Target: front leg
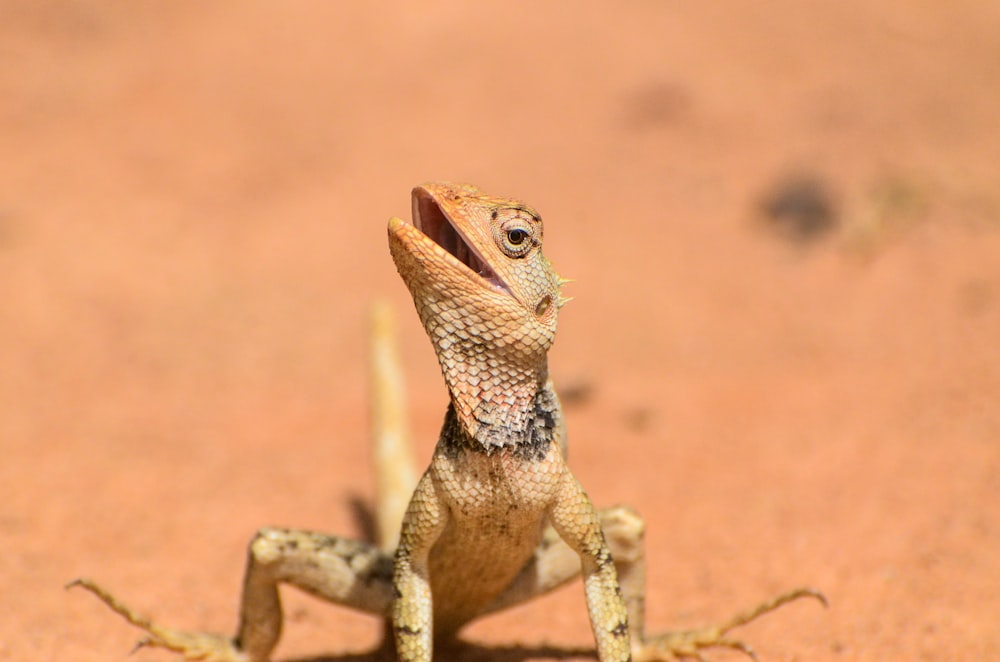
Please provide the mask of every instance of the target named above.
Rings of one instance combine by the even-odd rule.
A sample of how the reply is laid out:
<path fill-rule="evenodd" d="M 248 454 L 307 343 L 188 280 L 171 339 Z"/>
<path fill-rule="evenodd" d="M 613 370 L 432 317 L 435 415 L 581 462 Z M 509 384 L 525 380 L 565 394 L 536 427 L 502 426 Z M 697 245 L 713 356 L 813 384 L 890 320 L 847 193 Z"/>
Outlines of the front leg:
<path fill-rule="evenodd" d="M 426 472 L 421 479 L 412 497 L 404 518 L 394 564 L 393 585 L 395 596 L 392 606 L 392 623 L 399 659 L 403 662 L 430 662 L 433 654 L 433 611 L 428 562 L 429 552 L 443 530 L 447 520 L 447 510 L 441 502 L 435 490 L 430 472 Z"/>
<path fill-rule="evenodd" d="M 552 525 L 561 538 L 580 556 L 587 604 L 600 662 L 615 662 L 631 660 L 631 654 L 628 615 L 619 584 L 614 562 L 602 531 L 598 516 L 589 498 L 573 475 L 565 468 L 556 501 L 551 513 Z"/>

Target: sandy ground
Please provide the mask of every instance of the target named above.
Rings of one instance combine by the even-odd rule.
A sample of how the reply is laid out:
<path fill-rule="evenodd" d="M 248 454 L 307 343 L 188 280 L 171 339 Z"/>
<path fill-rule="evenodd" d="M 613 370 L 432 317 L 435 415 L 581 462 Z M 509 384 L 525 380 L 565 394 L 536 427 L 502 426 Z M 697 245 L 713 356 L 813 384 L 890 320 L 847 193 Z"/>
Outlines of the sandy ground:
<path fill-rule="evenodd" d="M 737 2 L 423 3 L 192 3 L 0 2 L 0 659 L 90 661 L 124 659 L 137 634 L 84 592 L 63 592 L 65 581 L 89 574 L 168 624 L 231 631 L 247 539 L 262 524 L 297 526 L 361 536 L 358 508 L 373 495 L 366 445 L 365 313 L 374 297 L 388 297 L 398 312 L 420 457 L 428 457 L 447 399 L 433 356 L 387 253 L 384 222 L 409 212 L 410 186 L 428 179 L 464 180 L 530 201 L 547 219 L 547 253 L 563 274 L 575 278 L 550 363 L 570 401 L 571 465 L 597 503 L 631 502 L 648 518 L 650 630 L 715 621 L 792 585 L 813 584 L 829 594 L 831 609 L 805 603 L 787 607 L 743 631 L 764 660 L 979 660 L 1000 655 L 1000 4 L 989 2 Z M 534 604 L 474 625 L 453 659 L 511 661 L 590 658 L 591 638 L 577 583 Z M 378 623 L 287 590 L 288 623 L 275 659 L 372 662 Z M 140 651 L 134 661 L 172 659 L 166 652 Z"/>

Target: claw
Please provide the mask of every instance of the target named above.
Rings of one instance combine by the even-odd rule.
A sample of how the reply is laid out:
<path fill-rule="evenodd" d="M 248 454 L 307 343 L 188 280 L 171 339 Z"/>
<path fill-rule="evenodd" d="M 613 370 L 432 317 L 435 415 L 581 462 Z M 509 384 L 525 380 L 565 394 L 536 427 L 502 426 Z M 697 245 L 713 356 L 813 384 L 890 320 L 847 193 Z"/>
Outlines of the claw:
<path fill-rule="evenodd" d="M 133 647 L 128 654 L 129 656 L 133 655 L 140 650 L 145 647 L 153 645 L 153 641 L 152 638 L 147 636 L 137 641 Z"/>
<path fill-rule="evenodd" d="M 714 645 L 727 648 L 741 652 L 756 662 L 758 659 L 756 652 L 747 644 L 739 640 L 719 639 Z"/>

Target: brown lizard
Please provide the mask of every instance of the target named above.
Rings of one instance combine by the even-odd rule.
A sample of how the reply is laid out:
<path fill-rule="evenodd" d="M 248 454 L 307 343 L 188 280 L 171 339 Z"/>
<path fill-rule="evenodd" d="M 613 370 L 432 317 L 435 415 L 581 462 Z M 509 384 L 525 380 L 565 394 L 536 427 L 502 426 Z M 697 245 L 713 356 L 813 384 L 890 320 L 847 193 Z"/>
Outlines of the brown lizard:
<path fill-rule="evenodd" d="M 373 347 L 376 461 L 380 546 L 296 529 L 262 528 L 250 543 L 236 637 L 180 631 L 148 621 L 91 580 L 76 580 L 148 635 L 142 643 L 178 651 L 191 659 L 265 661 L 278 641 L 283 620 L 277 585 L 287 582 L 319 597 L 388 619 L 400 661 L 429 662 L 435 643 L 447 643 L 469 621 L 538 596 L 581 574 L 599 660 L 670 660 L 688 656 L 698 658 L 706 647 L 728 647 L 753 655 L 750 647 L 728 635 L 730 630 L 799 597 L 825 598 L 813 589 L 794 589 L 718 626 L 650 637 L 644 633 L 644 522 L 633 510 L 623 507 L 597 511 L 565 462 L 566 434 L 562 411 L 547 369 L 547 352 L 554 340 L 563 282 L 542 253 L 543 221 L 533 209 L 518 201 L 489 195 L 473 186 L 434 183 L 415 188 L 412 195 L 413 223 L 391 218 L 388 228 L 390 250 L 436 352 L 451 399 L 431 465 L 416 482 L 402 440 L 397 367 L 384 316 L 375 328 Z"/>

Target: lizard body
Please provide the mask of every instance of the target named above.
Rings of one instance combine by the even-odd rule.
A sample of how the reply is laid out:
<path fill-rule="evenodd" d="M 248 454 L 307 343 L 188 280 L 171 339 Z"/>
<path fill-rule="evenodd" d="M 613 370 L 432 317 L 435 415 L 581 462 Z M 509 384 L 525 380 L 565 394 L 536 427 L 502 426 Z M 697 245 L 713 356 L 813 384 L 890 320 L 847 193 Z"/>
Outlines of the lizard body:
<path fill-rule="evenodd" d="M 728 631 L 801 596 L 823 597 L 809 588 L 790 591 L 715 628 L 649 637 L 644 634 L 644 578 L 643 521 L 627 507 L 597 511 L 565 463 L 566 433 L 559 401 L 549 376 L 546 355 L 555 337 L 562 282 L 542 253 L 543 226 L 539 214 L 519 201 L 488 195 L 474 186 L 433 183 L 413 189 L 413 223 L 391 218 L 388 228 L 390 251 L 434 348 L 451 398 L 431 464 L 413 488 L 412 472 L 398 447 L 400 435 L 393 407 L 393 361 L 385 348 L 385 330 L 375 332 L 376 432 L 376 471 L 380 480 L 378 512 L 381 546 L 311 532 L 266 528 L 252 540 L 242 596 L 239 628 L 236 637 L 179 631 L 148 621 L 91 580 L 76 580 L 149 635 L 145 643 L 178 651 L 194 659 L 264 662 L 280 636 L 282 617 L 277 585 L 287 582 L 325 599 L 387 618 L 400 661 L 429 662 L 435 643 L 447 643 L 469 621 L 535 597 L 582 574 L 588 610 L 600 661 L 667 660 L 685 656 L 701 657 L 701 649 L 720 645 L 753 654 L 743 643 L 726 637 Z M 400 506 L 413 490 L 404 514 Z"/>
<path fill-rule="evenodd" d="M 543 230 L 539 214 L 523 203 L 488 195 L 468 185 L 428 184 L 413 191 L 413 224 L 394 218 L 389 225 L 389 249 L 433 344 L 451 399 L 438 447 L 405 517 L 396 556 L 395 578 L 401 594 L 394 603 L 393 618 L 398 652 L 404 660 L 429 659 L 433 635 L 450 635 L 496 600 L 531 560 L 549 520 L 584 560 L 589 609 L 601 659 L 629 660 L 627 613 L 617 586 L 616 572 L 594 508 L 564 464 L 565 431 L 558 399 L 549 380 L 546 355 L 555 338 L 560 281 L 541 250 Z M 427 609 L 421 601 L 433 595 L 434 609 Z"/>

